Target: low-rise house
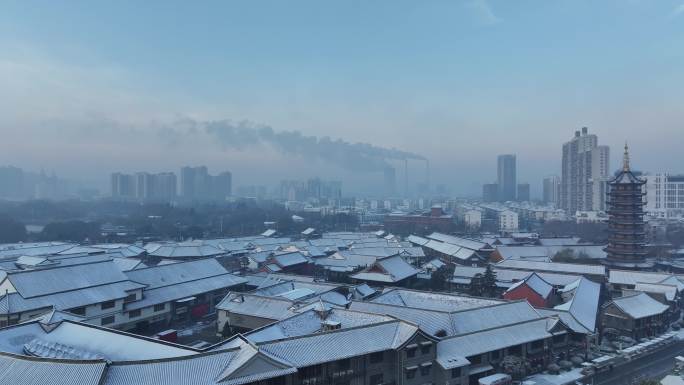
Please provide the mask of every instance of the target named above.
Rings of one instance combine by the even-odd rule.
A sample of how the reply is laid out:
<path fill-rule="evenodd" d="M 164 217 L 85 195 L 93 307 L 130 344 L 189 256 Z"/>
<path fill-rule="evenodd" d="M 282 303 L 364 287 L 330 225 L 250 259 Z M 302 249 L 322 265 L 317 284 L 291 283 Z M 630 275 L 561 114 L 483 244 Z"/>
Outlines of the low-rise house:
<path fill-rule="evenodd" d="M 443 383 L 453 378 L 460 379 L 454 383 L 469 384 L 475 384 L 478 379 L 492 374 L 501 371 L 500 365 L 505 356 L 515 356 L 520 358 L 529 365 L 530 369 L 527 374 L 538 372 L 546 368 L 556 354 L 561 352 L 568 354 L 568 328 L 557 318 L 542 318 L 452 337 L 440 341 L 437 347 L 437 361 L 442 373 L 442 377 L 436 377 L 436 383 Z"/>
<path fill-rule="evenodd" d="M 665 321 L 667 312 L 669 307 L 664 305 L 645 293 L 640 293 L 634 295 L 616 298 L 604 305 L 601 316 L 603 332 L 624 335 L 636 339 L 653 336 L 662 332 L 666 329 L 668 325 Z"/>
<path fill-rule="evenodd" d="M 601 285 L 582 276 L 576 281 L 563 287 L 559 292 L 563 303 L 554 307 L 555 310 L 567 311 L 578 322 L 591 333 L 595 333 L 600 306 L 601 290 Z"/>
<path fill-rule="evenodd" d="M 261 296 L 244 293 L 230 293 L 216 306 L 218 317 L 218 331 L 225 336 L 229 336 L 234 334 L 259 328 L 272 323 L 289 317 L 295 314 L 296 305 L 295 301 L 280 297 Z"/>
<path fill-rule="evenodd" d="M 122 323 L 121 317 L 125 304 L 142 298 L 144 283 L 136 282 L 129 278 L 110 259 L 91 263 L 75 264 L 35 270 L 23 270 L 6 272 L 0 279 L 0 303 L 0 326 L 11 325 L 28 320 L 54 309 L 69 312 L 87 319 L 92 323 L 116 326 Z"/>
<path fill-rule="evenodd" d="M 586 277 L 598 283 L 606 282 L 606 268 L 602 265 L 592 265 L 568 263 L 549 262 L 519 259 L 506 259 L 496 264 L 497 267 L 508 269 L 541 272 L 565 274 L 571 274 Z"/>
<path fill-rule="evenodd" d="M 371 266 L 357 273 L 350 276 L 353 280 L 360 282 L 365 282 L 370 284 L 379 285 L 410 286 L 417 275 L 419 271 L 408 263 L 399 255 L 390 257 L 379 259 Z"/>
<path fill-rule="evenodd" d="M 229 291 L 239 288 L 246 283 L 245 279 L 228 273 L 215 259 L 210 258 L 139 269 L 125 272 L 129 279 L 146 285 L 142 298 L 126 303 L 124 308 L 123 321 L 119 327 L 125 330 L 133 330 L 144 331 L 164 328 L 171 323 L 184 322 L 200 318 L 215 311 L 215 307 L 225 296 Z"/>
<path fill-rule="evenodd" d="M 531 274 L 535 272 L 527 270 L 517 270 L 501 268 L 496 267 L 499 265 L 493 265 L 492 269 L 496 275 L 496 285 L 502 292 L 509 288 L 518 282 L 523 280 Z M 486 268 L 482 267 L 476 267 L 456 266 L 454 270 L 453 277 L 450 282 L 458 289 L 465 290 L 469 290 L 472 279 L 476 274 L 484 274 Z M 536 272 L 538 276 L 556 288 L 560 288 L 574 282 L 578 279 L 577 275 L 564 274 L 540 272 Z"/>
<path fill-rule="evenodd" d="M 553 296 L 553 286 L 540 277 L 536 273 L 532 273 L 524 279 L 514 284 L 505 291 L 503 295 L 504 299 L 511 300 L 516 300 L 523 299 L 536 307 L 550 307 L 554 301 Z"/>
<path fill-rule="evenodd" d="M 638 283 L 645 284 L 665 284 L 677 286 L 679 291 L 684 291 L 684 280 L 681 276 L 660 272 L 647 272 L 628 270 L 615 270 L 611 269 L 609 272 L 608 282 L 611 293 L 615 296 L 621 296 L 624 289 L 625 290 L 633 290 Z"/>

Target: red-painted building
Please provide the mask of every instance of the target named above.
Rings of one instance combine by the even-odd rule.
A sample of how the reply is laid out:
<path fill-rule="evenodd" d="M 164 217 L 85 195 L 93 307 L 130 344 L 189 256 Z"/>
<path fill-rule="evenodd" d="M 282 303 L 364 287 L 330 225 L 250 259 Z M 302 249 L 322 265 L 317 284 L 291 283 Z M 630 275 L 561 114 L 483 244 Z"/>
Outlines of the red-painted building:
<path fill-rule="evenodd" d="M 518 282 L 509 288 L 503 295 L 504 299 L 511 300 L 516 300 L 525 299 L 534 307 L 542 308 L 551 307 L 552 301 L 553 286 L 540 277 L 535 273 L 533 273 L 523 280 Z"/>

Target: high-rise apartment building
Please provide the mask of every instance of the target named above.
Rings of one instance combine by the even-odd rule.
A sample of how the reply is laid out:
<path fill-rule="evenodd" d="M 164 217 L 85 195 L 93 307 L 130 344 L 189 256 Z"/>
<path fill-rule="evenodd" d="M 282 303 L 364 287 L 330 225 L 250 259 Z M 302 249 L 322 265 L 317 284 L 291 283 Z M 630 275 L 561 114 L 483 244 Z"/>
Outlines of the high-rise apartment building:
<path fill-rule="evenodd" d="M 487 184 L 483 184 L 483 191 L 482 198 L 484 202 L 494 202 L 498 201 L 498 185 L 495 183 L 491 183 Z"/>
<path fill-rule="evenodd" d="M 174 173 L 169 172 L 154 174 L 146 172 L 138 172 L 133 175 L 120 173 L 116 172 L 111 175 L 111 197 L 121 200 L 153 201 L 158 202 L 169 202 L 176 198 L 177 184 L 177 179 Z"/>
<path fill-rule="evenodd" d="M 529 183 L 521 183 L 517 185 L 517 201 L 524 202 L 529 202 L 530 200 L 530 187 Z"/>
<path fill-rule="evenodd" d="M 645 186 L 646 200 L 645 212 L 650 216 L 660 218 L 675 218 L 684 216 L 684 175 L 672 175 L 665 173 L 657 173 L 644 175 L 642 177 L 646 182 Z"/>
<path fill-rule="evenodd" d="M 512 154 L 508 154 L 504 155 L 499 155 L 497 161 L 497 173 L 498 195 L 498 200 L 503 202 L 508 201 L 515 201 L 516 199 L 517 186 L 516 163 L 516 156 Z"/>
<path fill-rule="evenodd" d="M 120 173 L 116 172 L 111 174 L 110 182 L 111 186 L 111 197 L 122 200 L 132 200 L 136 198 L 136 179 L 134 175 Z"/>
<path fill-rule="evenodd" d="M 206 201 L 210 200 L 219 201 L 223 201 L 232 194 L 232 174 L 226 171 L 214 176 L 210 175 L 206 166 L 192 167 L 186 166 L 181 169 L 181 183 L 180 181 L 181 196 L 187 200 Z"/>
<path fill-rule="evenodd" d="M 558 205 L 560 198 L 560 194 L 561 182 L 560 178 L 556 175 L 552 175 L 544 178 L 543 183 L 543 203 L 549 204 Z"/>
<path fill-rule="evenodd" d="M 599 146 L 597 136 L 593 134 L 588 134 L 588 129 L 584 126 L 581 131 L 576 131 L 573 139 L 563 145 L 562 159 L 561 206 L 568 214 L 573 214 L 577 211 L 600 211 L 605 210 L 605 199 L 609 177 L 609 146 Z"/>

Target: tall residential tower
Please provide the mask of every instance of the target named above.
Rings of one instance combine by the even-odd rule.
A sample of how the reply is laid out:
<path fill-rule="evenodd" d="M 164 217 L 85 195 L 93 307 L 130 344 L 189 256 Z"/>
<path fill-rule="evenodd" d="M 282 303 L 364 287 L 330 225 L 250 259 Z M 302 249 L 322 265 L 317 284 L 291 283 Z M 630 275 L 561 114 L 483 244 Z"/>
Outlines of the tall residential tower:
<path fill-rule="evenodd" d="M 507 154 L 505 155 L 499 155 L 497 161 L 497 170 L 498 200 L 503 202 L 508 201 L 515 201 L 516 199 L 517 182 L 516 169 L 516 155 L 512 154 Z"/>
<path fill-rule="evenodd" d="M 584 126 L 581 131 L 576 131 L 573 139 L 563 145 L 562 160 L 562 173 L 560 205 L 568 214 L 573 215 L 578 211 L 600 211 L 605 210 L 605 197 L 607 182 L 609 178 L 609 146 L 599 146 L 597 136 L 593 134 L 588 134 L 588 129 Z"/>

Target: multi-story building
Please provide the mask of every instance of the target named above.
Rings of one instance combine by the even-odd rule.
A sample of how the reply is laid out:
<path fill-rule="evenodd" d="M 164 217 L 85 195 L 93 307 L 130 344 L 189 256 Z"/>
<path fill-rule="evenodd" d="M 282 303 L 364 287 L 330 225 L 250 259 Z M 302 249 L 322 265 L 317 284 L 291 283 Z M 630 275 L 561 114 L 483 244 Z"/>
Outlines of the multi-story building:
<path fill-rule="evenodd" d="M 24 173 L 22 169 L 10 166 L 6 166 L 4 167 L 0 167 L 0 197 L 4 198 L 17 199 L 24 197 Z"/>
<path fill-rule="evenodd" d="M 114 198 L 124 200 L 131 200 L 135 199 L 137 191 L 136 184 L 136 179 L 133 175 L 127 174 L 123 174 L 118 172 L 111 174 L 111 196 Z"/>
<path fill-rule="evenodd" d="M 192 167 L 186 166 L 181 169 L 181 181 L 180 183 L 181 195 L 184 199 L 189 200 L 204 201 L 211 200 L 220 201 L 224 200 L 232 194 L 232 174 L 226 171 L 214 176 L 210 175 L 206 166 Z"/>
<path fill-rule="evenodd" d="M 530 200 L 530 187 L 529 183 L 522 183 L 517 185 L 517 201 L 524 202 L 529 202 Z"/>
<path fill-rule="evenodd" d="M 491 184 L 484 184 L 483 187 L 483 197 L 482 197 L 484 202 L 494 202 L 498 201 L 498 188 L 499 190 L 498 184 L 494 183 L 489 183 Z"/>
<path fill-rule="evenodd" d="M 576 131 L 573 139 L 563 145 L 561 195 L 561 207 L 570 214 L 580 211 L 598 211 L 605 210 L 605 194 L 606 186 L 609 176 L 609 146 L 599 146 L 597 136 L 593 134 L 588 134 L 588 129 L 584 126 L 581 131 Z"/>
<path fill-rule="evenodd" d="M 560 196 L 561 182 L 560 178 L 556 175 L 551 175 L 544 178 L 543 183 L 543 202 L 547 204 L 552 204 L 557 206 L 560 201 Z"/>
<path fill-rule="evenodd" d="M 123 200 L 154 201 L 167 202 L 176 198 L 176 193 L 177 179 L 174 173 L 169 172 L 154 174 L 143 172 L 139 172 L 133 175 L 129 174 L 123 174 L 118 172 L 111 175 L 111 196 L 116 199 Z"/>
<path fill-rule="evenodd" d="M 504 155 L 499 155 L 497 161 L 497 173 L 498 195 L 498 200 L 503 202 L 508 201 L 515 201 L 516 199 L 517 178 L 516 173 L 516 156 L 513 154 L 508 154 Z"/>
<path fill-rule="evenodd" d="M 650 175 L 643 175 L 642 177 L 646 182 L 645 186 L 646 200 L 645 211 L 648 216 L 660 218 L 674 218 L 684 216 L 684 175 L 672 175 L 665 173 L 658 173 Z"/>

